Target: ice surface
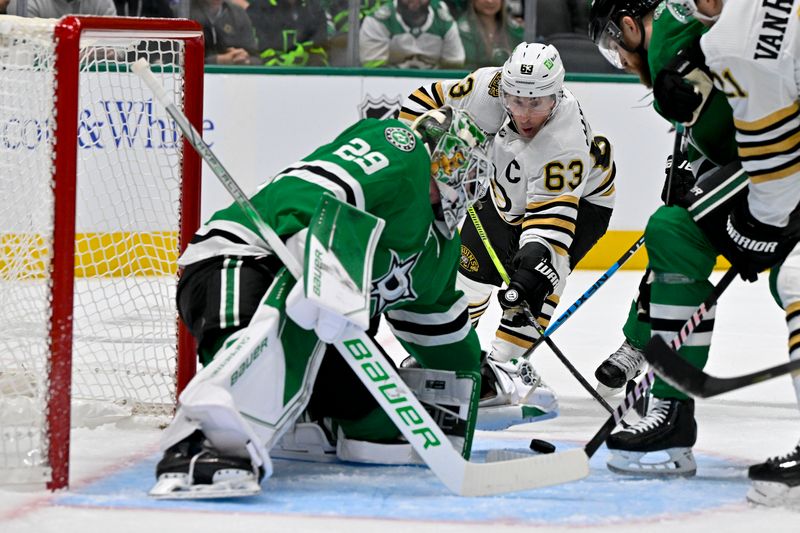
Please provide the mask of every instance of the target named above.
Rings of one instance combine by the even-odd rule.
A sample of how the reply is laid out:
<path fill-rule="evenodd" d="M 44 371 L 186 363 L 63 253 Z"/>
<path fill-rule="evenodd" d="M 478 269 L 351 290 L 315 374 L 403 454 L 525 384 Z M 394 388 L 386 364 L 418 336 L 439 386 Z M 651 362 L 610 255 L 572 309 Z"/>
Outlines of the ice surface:
<path fill-rule="evenodd" d="M 604 467 L 605 449 L 601 449 L 592 462 L 591 476 L 579 482 L 530 492 L 487 498 L 460 498 L 450 495 L 427 469 L 419 467 L 363 467 L 276 461 L 276 472 L 261 496 L 248 500 L 197 502 L 156 502 L 146 498 L 157 453 L 158 425 L 140 420 L 123 420 L 93 429 L 73 429 L 71 489 L 53 495 L 41 489 L 0 489 L 0 532 L 98 533 L 103 532 L 163 532 L 382 531 L 446 532 L 552 530 L 665 531 L 800 531 L 800 511 L 758 508 L 745 503 L 747 465 L 790 450 L 800 436 L 800 420 L 790 379 L 784 377 L 696 404 L 700 436 L 695 451 L 699 465 L 698 477 L 665 481 L 630 479 L 613 475 Z M 786 361 L 786 328 L 782 312 L 771 299 L 765 279 L 751 286 L 737 280 L 721 300 L 708 372 L 723 377 Z M 599 427 L 607 416 L 545 346 L 534 355 L 533 363 L 559 395 L 562 413 L 558 418 L 501 432 L 478 432 L 475 458 L 480 461 L 488 448 L 523 449 L 532 437 L 549 440 L 561 448 L 582 445 Z M 592 383 L 594 366 L 622 342 L 620 328 L 641 272 L 619 272 L 554 335 L 553 340 Z M 580 270 L 572 275 L 563 301 L 565 308 L 601 274 Z M 492 308 L 478 330 L 486 344 L 491 334 L 491 319 L 499 312 Z M 398 347 L 383 330 L 379 337 L 398 358 Z"/>

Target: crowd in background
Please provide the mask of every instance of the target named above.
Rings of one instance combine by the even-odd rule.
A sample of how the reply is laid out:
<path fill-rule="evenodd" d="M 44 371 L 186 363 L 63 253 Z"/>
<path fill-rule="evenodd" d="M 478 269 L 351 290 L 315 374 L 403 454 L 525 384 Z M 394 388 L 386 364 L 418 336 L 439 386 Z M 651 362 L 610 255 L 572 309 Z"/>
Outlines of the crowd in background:
<path fill-rule="evenodd" d="M 53 18 L 69 14 L 156 17 L 186 16 L 203 24 L 206 46 L 206 63 L 230 65 L 299 66 L 354 66 L 414 69 L 472 69 L 501 65 L 519 42 L 526 40 L 554 44 L 559 50 L 568 72 L 615 72 L 599 53 L 587 36 L 589 0 L 412 0 L 360 0 L 358 39 L 351 39 L 350 0 L 0 0 L 0 13 L 18 14 L 17 3 L 25 3 L 25 16 Z M 526 30 L 526 5 L 536 7 Z"/>

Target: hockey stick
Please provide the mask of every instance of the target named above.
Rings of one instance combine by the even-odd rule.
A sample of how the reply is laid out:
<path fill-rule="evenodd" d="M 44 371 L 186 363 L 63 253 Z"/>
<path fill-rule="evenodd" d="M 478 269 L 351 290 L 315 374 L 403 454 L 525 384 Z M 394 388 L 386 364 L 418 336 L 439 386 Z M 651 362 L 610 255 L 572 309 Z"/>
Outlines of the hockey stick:
<path fill-rule="evenodd" d="M 633 407 L 637 400 L 648 393 L 653 384 L 655 377 L 654 369 L 650 369 L 632 391 L 625 396 L 621 404 L 617 407 L 612 415 L 584 447 L 587 456 L 591 457 L 606 440 L 625 415 L 628 410 Z M 730 268 L 711 292 L 706 299 L 695 311 L 672 340 L 670 344 L 673 350 L 677 351 L 700 323 L 708 312 L 716 303 L 720 296 L 738 274 L 734 269 Z M 645 350 L 645 356 L 649 360 L 646 353 L 654 339 L 659 337 L 653 337 Z M 680 358 L 678 354 L 673 354 L 673 357 Z"/>
<path fill-rule="evenodd" d="M 527 320 L 557 357 L 566 367 L 569 371 L 590 394 L 596 400 L 610 413 L 614 412 L 612 407 L 608 403 L 588 382 L 563 353 L 547 335 L 531 312 L 527 305 L 523 305 L 522 308 Z M 510 282 L 510 277 L 497 255 L 473 207 L 471 205 L 468 209 L 469 215 L 480 238 L 498 273 L 507 286 Z M 531 346 L 522 357 L 527 357 L 532 350 Z"/>
<path fill-rule="evenodd" d="M 669 203 L 675 170 L 680 155 L 684 148 L 685 131 L 682 124 L 676 124 L 675 129 L 675 133 L 672 156 L 672 160 L 669 171 L 666 190 L 666 206 L 672 205 Z"/>
<path fill-rule="evenodd" d="M 641 247 L 645 243 L 643 234 L 616 262 L 565 311 L 561 314 L 555 322 L 551 323 L 545 331 L 543 336 L 536 340 L 533 346 L 530 347 L 522 357 L 527 357 L 544 341 L 544 337 L 548 337 L 553 333 L 569 318 L 601 287 L 615 274 L 618 269 L 634 255 Z"/>
<path fill-rule="evenodd" d="M 439 479 L 454 493 L 466 496 L 490 495 L 542 487 L 580 479 L 589 474 L 588 459 L 580 448 L 562 452 L 491 463 L 472 463 L 466 460 L 452 446 L 442 430 L 399 376 L 380 347 L 365 333 L 335 344 L 335 347 L 419 455 Z M 140 58 L 132 67 L 133 72 L 145 82 L 181 130 L 184 136 L 206 162 L 223 185 L 270 245 L 277 256 L 298 280 L 302 274 L 302 268 L 272 229 L 264 221 L 243 192 L 183 113 L 176 107 L 152 73 L 146 60 Z"/>
<path fill-rule="evenodd" d="M 653 337 L 649 342 L 644 353 L 648 361 L 666 381 L 690 395 L 702 398 L 707 398 L 759 383 L 800 369 L 800 359 L 778 365 L 747 374 L 725 378 L 717 377 L 707 374 L 702 370 L 693 366 L 673 351 L 670 346 L 659 337 Z"/>

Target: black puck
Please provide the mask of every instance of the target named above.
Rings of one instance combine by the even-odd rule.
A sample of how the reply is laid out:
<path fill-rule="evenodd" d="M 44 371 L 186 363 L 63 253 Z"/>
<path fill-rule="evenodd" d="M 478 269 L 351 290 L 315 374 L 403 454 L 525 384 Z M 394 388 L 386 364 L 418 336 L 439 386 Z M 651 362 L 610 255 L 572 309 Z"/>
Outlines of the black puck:
<path fill-rule="evenodd" d="M 553 444 L 544 440 L 538 439 L 532 439 L 530 443 L 529 447 L 532 451 L 543 454 L 547 454 L 555 452 L 556 448 Z"/>

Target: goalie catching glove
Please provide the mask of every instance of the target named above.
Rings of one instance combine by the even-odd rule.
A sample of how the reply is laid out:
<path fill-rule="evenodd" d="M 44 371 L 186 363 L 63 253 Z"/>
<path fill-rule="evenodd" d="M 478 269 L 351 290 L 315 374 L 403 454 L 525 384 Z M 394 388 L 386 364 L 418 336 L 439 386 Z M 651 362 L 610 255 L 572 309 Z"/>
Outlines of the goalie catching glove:
<path fill-rule="evenodd" d="M 537 242 L 531 242 L 524 245 L 516 254 L 512 262 L 515 271 L 510 277 L 507 289 L 499 291 L 498 296 L 500 305 L 505 309 L 516 308 L 526 302 L 532 314 L 536 317 L 541 310 L 546 298 L 553 293 L 558 285 L 560 278 L 552 264 L 550 252 L 546 246 Z"/>

